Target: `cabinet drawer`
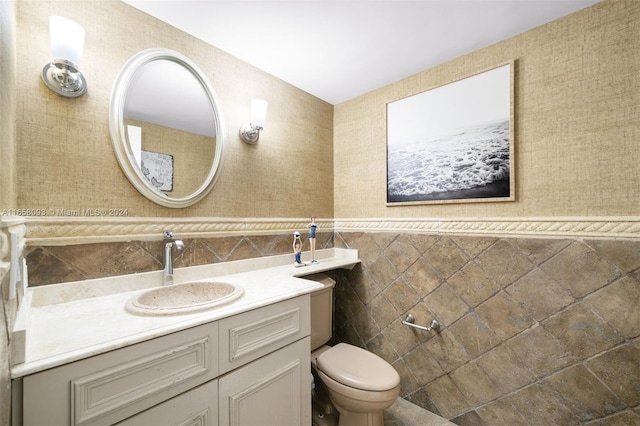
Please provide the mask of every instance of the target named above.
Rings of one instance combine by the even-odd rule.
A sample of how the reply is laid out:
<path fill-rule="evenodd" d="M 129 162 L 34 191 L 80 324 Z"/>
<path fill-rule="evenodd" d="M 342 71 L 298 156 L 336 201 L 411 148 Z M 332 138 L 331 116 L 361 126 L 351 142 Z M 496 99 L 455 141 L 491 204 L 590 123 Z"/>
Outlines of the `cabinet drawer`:
<path fill-rule="evenodd" d="M 310 334 L 310 299 L 308 294 L 261 308 L 220 320 L 219 324 L 220 336 L 219 354 L 220 372 L 222 374 L 296 341 Z"/>
<path fill-rule="evenodd" d="M 23 393 L 24 425 L 56 425 L 113 424 L 216 377 L 218 373 L 217 346 L 218 332 L 217 322 L 182 331 L 25 377 Z"/>
<path fill-rule="evenodd" d="M 218 426 L 218 380 L 213 380 L 205 384 L 162 403 L 124 421 L 117 424 L 120 426 L 144 426 L 155 425 L 178 426 Z"/>

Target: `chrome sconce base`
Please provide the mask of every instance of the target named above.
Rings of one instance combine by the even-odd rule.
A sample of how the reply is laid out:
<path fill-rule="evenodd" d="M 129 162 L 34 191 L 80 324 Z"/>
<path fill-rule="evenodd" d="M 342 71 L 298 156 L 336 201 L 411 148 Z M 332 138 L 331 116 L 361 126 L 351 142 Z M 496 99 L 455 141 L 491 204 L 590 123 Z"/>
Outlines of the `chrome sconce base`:
<path fill-rule="evenodd" d="M 259 139 L 260 131 L 264 128 L 257 126 L 253 126 L 250 122 L 246 122 L 240 129 L 239 133 L 241 138 L 244 142 L 248 144 L 252 144 L 252 145 L 257 143 Z"/>
<path fill-rule="evenodd" d="M 80 72 L 75 64 L 69 61 L 62 59 L 55 59 L 43 68 L 42 74 L 42 78 L 47 87 L 57 94 L 65 97 L 74 98 L 81 96 L 86 92 L 87 88 L 86 79 Z"/>

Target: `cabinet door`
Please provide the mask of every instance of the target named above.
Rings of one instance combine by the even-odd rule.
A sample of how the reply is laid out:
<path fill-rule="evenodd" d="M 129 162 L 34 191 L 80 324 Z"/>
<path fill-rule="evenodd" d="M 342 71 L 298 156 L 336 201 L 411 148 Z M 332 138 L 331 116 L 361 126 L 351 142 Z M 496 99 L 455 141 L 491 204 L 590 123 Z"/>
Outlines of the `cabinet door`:
<path fill-rule="evenodd" d="M 216 379 L 207 383 L 173 398 L 163 403 L 149 409 L 118 424 L 121 426 L 143 426 L 156 425 L 179 426 L 218 426 L 218 383 Z"/>
<path fill-rule="evenodd" d="M 310 341 L 307 337 L 257 360 L 219 378 L 219 390 L 220 396 L 219 417 L 220 425 L 247 426 L 295 426 L 311 424 Z"/>
<path fill-rule="evenodd" d="M 53 426 L 72 425 L 77 426 L 113 424 L 143 411 L 199 385 L 218 377 L 217 343 L 218 339 L 218 323 L 210 323 L 164 336 L 27 376 L 23 380 L 23 418 L 25 426 Z"/>

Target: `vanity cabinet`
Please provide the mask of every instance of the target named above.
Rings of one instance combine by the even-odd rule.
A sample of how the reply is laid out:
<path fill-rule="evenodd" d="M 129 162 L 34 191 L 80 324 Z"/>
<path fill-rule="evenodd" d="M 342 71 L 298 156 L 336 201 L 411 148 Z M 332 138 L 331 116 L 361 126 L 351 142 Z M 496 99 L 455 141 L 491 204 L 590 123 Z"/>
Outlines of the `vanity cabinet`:
<path fill-rule="evenodd" d="M 156 425 L 299 425 L 311 423 L 310 345 L 310 320 L 309 295 L 304 295 L 99 355 L 26 376 L 22 380 L 22 424 L 27 425 L 91 425 L 95 424 Z"/>

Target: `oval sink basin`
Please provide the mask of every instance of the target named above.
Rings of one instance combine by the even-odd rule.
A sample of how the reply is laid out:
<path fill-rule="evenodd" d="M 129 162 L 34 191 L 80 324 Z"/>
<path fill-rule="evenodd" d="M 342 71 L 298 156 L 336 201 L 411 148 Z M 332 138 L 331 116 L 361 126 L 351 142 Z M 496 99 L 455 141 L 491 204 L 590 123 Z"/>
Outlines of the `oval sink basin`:
<path fill-rule="evenodd" d="M 158 315 L 166 315 L 185 314 L 209 309 L 230 303 L 243 295 L 243 288 L 231 284 L 214 281 L 200 281 L 154 288 L 136 295 L 127 301 L 125 306 L 126 310 L 133 314 L 153 316 Z"/>

